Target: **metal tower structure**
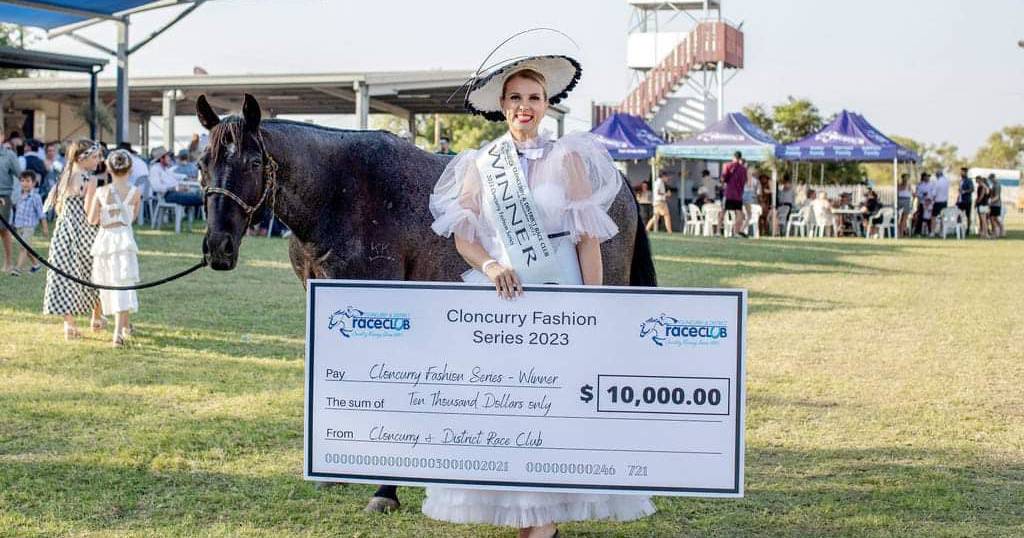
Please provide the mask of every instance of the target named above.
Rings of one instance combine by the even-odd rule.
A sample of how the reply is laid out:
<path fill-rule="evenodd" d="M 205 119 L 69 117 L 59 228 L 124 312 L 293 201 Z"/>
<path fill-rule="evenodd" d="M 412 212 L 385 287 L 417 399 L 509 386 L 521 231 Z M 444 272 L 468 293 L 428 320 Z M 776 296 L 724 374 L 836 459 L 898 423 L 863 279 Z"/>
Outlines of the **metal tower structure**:
<path fill-rule="evenodd" d="M 700 130 L 725 116 L 725 87 L 743 65 L 744 39 L 740 27 L 721 17 L 722 0 L 676 1 L 644 0 L 626 0 L 632 9 L 627 40 L 627 65 L 634 73 L 632 89 L 620 104 L 593 105 L 592 116 L 595 126 L 613 112 L 624 112 L 642 117 L 657 131 L 679 135 Z"/>

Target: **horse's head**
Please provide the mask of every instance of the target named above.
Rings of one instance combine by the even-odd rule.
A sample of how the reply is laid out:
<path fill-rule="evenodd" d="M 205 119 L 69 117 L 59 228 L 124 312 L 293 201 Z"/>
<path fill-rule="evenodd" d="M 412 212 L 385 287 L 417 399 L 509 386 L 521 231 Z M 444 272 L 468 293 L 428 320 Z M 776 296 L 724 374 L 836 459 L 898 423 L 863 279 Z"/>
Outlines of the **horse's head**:
<path fill-rule="evenodd" d="M 245 94 L 241 117 L 233 116 L 221 120 L 203 95 L 197 99 L 196 109 L 199 122 L 210 131 L 209 145 L 199 160 L 205 192 L 205 206 L 207 217 L 207 232 L 203 244 L 204 253 L 214 270 L 230 270 L 235 267 L 241 240 L 251 219 L 258 217 L 257 210 L 267 198 L 267 190 L 273 186 L 265 183 L 265 152 L 260 131 L 261 111 L 258 103 L 251 95 Z"/>
<path fill-rule="evenodd" d="M 654 318 L 649 318 L 641 324 L 639 337 L 645 337 L 662 325 L 660 319 Z"/>

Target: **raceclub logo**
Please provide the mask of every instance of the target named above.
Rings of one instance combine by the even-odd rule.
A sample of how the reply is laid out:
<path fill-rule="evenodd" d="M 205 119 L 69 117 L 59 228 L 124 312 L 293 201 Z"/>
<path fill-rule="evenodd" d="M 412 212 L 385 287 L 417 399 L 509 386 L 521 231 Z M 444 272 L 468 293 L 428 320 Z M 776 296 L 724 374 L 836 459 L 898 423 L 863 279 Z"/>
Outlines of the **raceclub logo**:
<path fill-rule="evenodd" d="M 663 313 L 656 317 L 651 317 L 641 323 L 639 337 L 650 339 L 657 346 L 703 346 L 716 345 L 723 339 L 727 338 L 729 333 L 725 322 L 711 321 L 681 320 Z"/>
<path fill-rule="evenodd" d="M 339 334 L 345 338 L 361 337 L 374 338 L 396 337 L 411 329 L 411 320 L 407 314 L 400 313 L 367 312 L 348 305 L 347 309 L 335 311 L 329 318 L 327 328 L 332 331 L 337 330 Z"/>

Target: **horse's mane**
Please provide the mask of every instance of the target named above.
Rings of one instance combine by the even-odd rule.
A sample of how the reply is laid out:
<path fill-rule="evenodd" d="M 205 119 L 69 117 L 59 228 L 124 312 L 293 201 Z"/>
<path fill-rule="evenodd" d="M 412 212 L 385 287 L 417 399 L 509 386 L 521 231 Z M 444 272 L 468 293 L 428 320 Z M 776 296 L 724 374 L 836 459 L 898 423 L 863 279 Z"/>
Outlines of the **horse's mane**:
<path fill-rule="evenodd" d="M 397 138 L 393 133 L 383 130 L 364 130 L 335 128 L 291 120 L 273 118 L 260 121 L 261 128 L 283 127 L 309 131 L 314 131 L 327 134 L 364 136 L 368 135 L 379 136 L 385 136 Z M 211 130 L 209 142 L 210 154 L 211 159 L 216 162 L 220 152 L 226 147 L 225 140 L 230 136 L 230 140 L 236 141 L 240 140 L 244 123 L 243 117 L 236 115 L 232 115 L 222 119 L 218 126 Z"/>

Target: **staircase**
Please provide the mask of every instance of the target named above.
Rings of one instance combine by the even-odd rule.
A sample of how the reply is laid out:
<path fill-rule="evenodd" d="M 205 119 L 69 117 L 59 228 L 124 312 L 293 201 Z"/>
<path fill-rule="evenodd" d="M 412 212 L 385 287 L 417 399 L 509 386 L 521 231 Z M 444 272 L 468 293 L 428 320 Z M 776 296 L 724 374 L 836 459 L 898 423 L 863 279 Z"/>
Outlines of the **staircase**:
<path fill-rule="evenodd" d="M 655 67 L 648 71 L 644 80 L 637 86 L 617 105 L 592 105 L 592 120 L 595 127 L 612 114 L 618 112 L 631 114 L 649 120 L 665 105 L 669 97 L 679 91 L 686 82 L 692 71 L 715 70 L 719 61 L 724 62 L 726 68 L 743 68 L 743 33 L 725 21 L 701 22 L 665 56 Z"/>

